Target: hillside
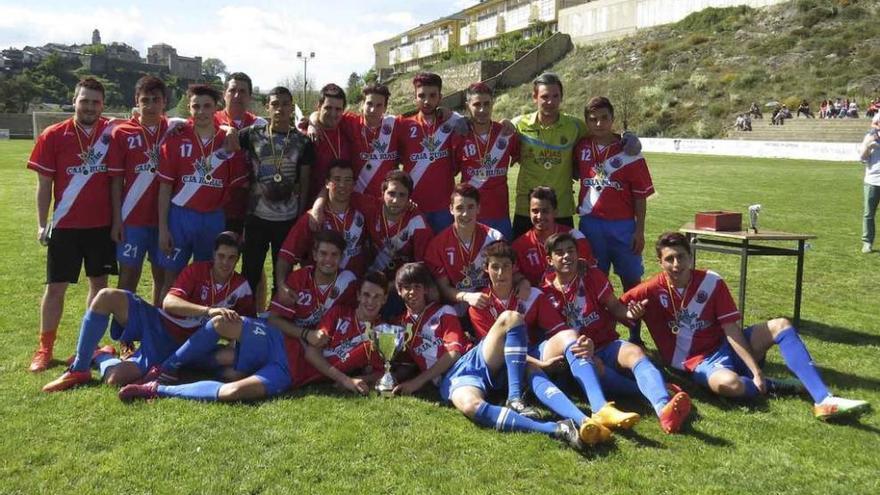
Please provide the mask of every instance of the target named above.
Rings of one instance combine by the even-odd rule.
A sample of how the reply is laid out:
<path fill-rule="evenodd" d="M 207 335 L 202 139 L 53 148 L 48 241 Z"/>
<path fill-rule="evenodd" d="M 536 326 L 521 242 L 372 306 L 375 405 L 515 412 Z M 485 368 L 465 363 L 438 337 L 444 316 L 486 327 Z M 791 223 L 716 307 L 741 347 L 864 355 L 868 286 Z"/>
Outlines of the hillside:
<path fill-rule="evenodd" d="M 744 6 L 721 9 L 711 8 L 691 15 L 677 23 L 645 30 L 626 38 L 594 45 L 577 47 L 550 69 L 561 76 L 565 85 L 564 111 L 581 116 L 584 102 L 592 95 L 611 96 L 617 105 L 619 126 L 626 118 L 629 127 L 644 136 L 687 137 L 719 137 L 725 135 L 737 114 L 746 111 L 753 100 L 762 105 L 770 101 L 784 102 L 794 109 L 803 98 L 808 99 L 816 111 L 822 98 L 848 97 L 857 99 L 863 111 L 865 101 L 880 94 L 880 0 L 797 0 L 764 9 L 752 9 Z M 503 90 L 496 101 L 496 115 L 506 117 L 533 110 L 530 84 Z"/>

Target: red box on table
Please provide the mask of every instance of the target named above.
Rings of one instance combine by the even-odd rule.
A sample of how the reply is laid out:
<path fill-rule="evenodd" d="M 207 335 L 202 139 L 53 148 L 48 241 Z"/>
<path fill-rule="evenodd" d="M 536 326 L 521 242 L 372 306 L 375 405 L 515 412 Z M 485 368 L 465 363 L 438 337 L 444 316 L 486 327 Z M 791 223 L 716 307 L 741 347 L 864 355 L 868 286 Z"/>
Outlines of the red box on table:
<path fill-rule="evenodd" d="M 742 214 L 738 212 L 722 211 L 707 211 L 705 212 L 697 212 L 695 216 L 695 229 L 715 231 L 742 231 Z"/>

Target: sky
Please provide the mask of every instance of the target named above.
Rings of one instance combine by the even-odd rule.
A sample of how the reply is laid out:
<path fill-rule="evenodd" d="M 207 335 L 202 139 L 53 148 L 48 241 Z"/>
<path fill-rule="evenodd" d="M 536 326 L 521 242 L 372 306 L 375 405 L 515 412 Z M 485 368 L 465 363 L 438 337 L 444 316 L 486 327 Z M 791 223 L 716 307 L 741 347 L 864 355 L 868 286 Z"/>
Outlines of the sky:
<path fill-rule="evenodd" d="M 243 71 L 252 78 L 256 87 L 266 90 L 302 72 L 304 63 L 296 58 L 296 52 L 315 52 L 315 58 L 308 62 L 307 73 L 309 79 L 319 85 L 334 81 L 344 87 L 352 71 L 363 75 L 374 63 L 373 44 L 417 26 L 474 4 L 478 0 L 454 0 L 447 2 L 417 2 L 401 0 L 316 0 L 227 2 L 222 0 L 211 2 L 157 0 L 124 4 L 118 1 L 92 0 L 88 2 L 31 0 L 27 2 L 0 0 L 0 50 L 10 47 L 39 46 L 52 42 L 67 44 L 90 43 L 93 29 L 99 29 L 103 43 L 124 42 L 136 49 L 145 59 L 148 46 L 159 43 L 166 43 L 176 48 L 179 56 L 218 58 L 225 63 L 229 71 Z"/>

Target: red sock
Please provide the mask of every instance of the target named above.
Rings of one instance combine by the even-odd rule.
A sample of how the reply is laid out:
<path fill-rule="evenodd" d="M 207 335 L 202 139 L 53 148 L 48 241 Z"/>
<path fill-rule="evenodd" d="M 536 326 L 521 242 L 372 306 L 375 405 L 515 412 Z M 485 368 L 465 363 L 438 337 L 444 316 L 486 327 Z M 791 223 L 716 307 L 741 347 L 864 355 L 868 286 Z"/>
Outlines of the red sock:
<path fill-rule="evenodd" d="M 53 348 L 57 333 L 56 329 L 51 331 L 41 332 L 39 335 L 39 344 L 41 349 L 45 349 L 51 351 Z"/>

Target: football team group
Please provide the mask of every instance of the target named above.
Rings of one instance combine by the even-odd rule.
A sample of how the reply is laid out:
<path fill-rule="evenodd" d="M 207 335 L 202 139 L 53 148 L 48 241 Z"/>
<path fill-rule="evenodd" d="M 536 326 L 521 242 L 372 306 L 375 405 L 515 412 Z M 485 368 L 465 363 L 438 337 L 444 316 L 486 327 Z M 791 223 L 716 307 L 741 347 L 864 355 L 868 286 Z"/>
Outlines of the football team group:
<path fill-rule="evenodd" d="M 560 112 L 564 84 L 554 73 L 543 73 L 532 82 L 535 111 L 510 120 L 493 120 L 493 90 L 480 82 L 467 88 L 465 116 L 441 106 L 442 78 L 422 72 L 412 80 L 416 113 L 411 116 L 386 115 L 390 90 L 379 83 L 365 86 L 359 113 L 347 111 L 346 93 L 336 84 L 323 86 L 315 112 L 295 123 L 291 91 L 276 86 L 266 96 L 267 120 L 250 113 L 252 83 L 245 73 L 229 74 L 223 93 L 205 84 L 188 88 L 189 120 L 166 118 L 168 91 L 161 79 L 146 75 L 137 82 L 131 120 L 102 118 L 104 87 L 95 79 L 83 79 L 74 89 L 75 116 L 42 131 L 26 166 L 37 173 L 38 238 L 47 248 L 47 284 L 41 303 L 39 343 L 29 369 L 39 373 L 50 367 L 68 284 L 77 282 L 83 264 L 90 289 L 75 351 L 62 375 L 42 388 L 50 393 L 90 382 L 93 370 L 126 401 L 169 397 L 205 401 L 249 401 L 270 397 L 316 382 L 333 382 L 352 393 L 368 394 L 384 368 L 365 331 L 383 323 L 411 329 L 395 362 L 395 394 L 412 394 L 436 386 L 440 397 L 477 424 L 503 431 L 538 431 L 578 448 L 610 440 L 613 430 L 632 428 L 640 414 L 619 410 L 609 398 L 632 395 L 646 399 L 666 433 L 679 432 L 693 408 L 689 394 L 665 380 L 659 364 L 719 395 L 746 400 L 773 393 L 809 393 L 817 419 L 866 411 L 867 402 L 836 397 L 828 390 L 796 329 L 783 317 L 742 327 L 741 316 L 723 279 L 717 273 L 694 268 L 689 240 L 675 231 L 661 234 L 652 247 L 661 271 L 643 282 L 646 200 L 655 191 L 637 136 L 614 133 L 614 106 L 606 97 L 593 97 L 584 106 L 583 120 Z M 794 378 L 768 378 L 761 369 L 767 352 L 775 344 Z M 145 257 L 149 257 L 153 290 L 149 297 L 136 294 Z M 648 357 L 639 330 L 644 322 L 657 349 L 657 364 Z M 513 218 L 509 211 L 508 170 L 518 164 Z M 625 293 L 616 296 L 608 277 L 612 265 Z M 546 421 L 536 402 L 555 413 L 557 421 Z M 583 393 L 589 414 L 570 395 Z M 108 288 L 108 275 L 118 274 L 118 288 Z M 108 330 L 117 347 L 100 344 Z M 616 332 L 618 323 L 628 330 L 627 340 Z M 263 271 L 270 252 L 273 271 Z"/>

